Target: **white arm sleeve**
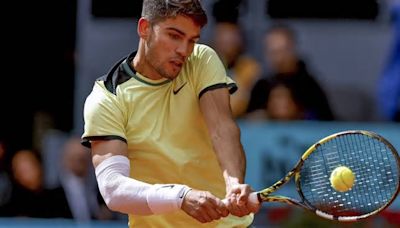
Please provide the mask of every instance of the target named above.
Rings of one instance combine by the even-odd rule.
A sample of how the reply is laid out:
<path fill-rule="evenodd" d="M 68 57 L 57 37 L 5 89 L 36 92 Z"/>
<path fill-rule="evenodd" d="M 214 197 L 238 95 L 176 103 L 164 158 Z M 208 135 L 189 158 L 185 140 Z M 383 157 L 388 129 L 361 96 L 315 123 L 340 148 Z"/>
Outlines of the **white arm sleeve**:
<path fill-rule="evenodd" d="M 98 184 L 100 192 L 107 206 L 112 210 L 128 214 L 145 215 L 160 214 L 175 211 L 179 209 L 187 192 L 191 190 L 190 188 L 184 185 L 172 184 L 157 184 L 153 185 L 142 182 L 129 177 L 130 164 L 128 158 L 120 155 L 116 155 L 106 159 L 97 166 L 95 170 Z"/>

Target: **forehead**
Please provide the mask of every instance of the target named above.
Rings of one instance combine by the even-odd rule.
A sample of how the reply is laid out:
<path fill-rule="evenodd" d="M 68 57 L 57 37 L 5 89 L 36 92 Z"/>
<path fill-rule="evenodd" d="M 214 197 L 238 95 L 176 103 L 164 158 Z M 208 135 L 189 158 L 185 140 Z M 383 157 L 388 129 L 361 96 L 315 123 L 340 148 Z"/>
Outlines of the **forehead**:
<path fill-rule="evenodd" d="M 291 43 L 292 41 L 288 34 L 282 31 L 273 31 L 265 36 L 265 41 L 276 42 L 282 42 Z"/>
<path fill-rule="evenodd" d="M 179 30 L 189 36 L 199 36 L 201 28 L 201 27 L 194 22 L 191 18 L 186 16 L 179 15 L 175 17 L 168 18 L 155 24 L 155 26 L 158 26 L 163 29 Z"/>

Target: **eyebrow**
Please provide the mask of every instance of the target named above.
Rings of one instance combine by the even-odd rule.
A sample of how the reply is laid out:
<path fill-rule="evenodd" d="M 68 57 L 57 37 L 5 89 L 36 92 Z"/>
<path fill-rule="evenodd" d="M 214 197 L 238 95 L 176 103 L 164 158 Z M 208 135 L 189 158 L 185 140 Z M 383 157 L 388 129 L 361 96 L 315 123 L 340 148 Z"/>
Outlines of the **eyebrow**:
<path fill-rule="evenodd" d="M 172 27 L 168 27 L 167 30 L 171 30 L 176 32 L 182 35 L 183 36 L 187 36 L 185 35 L 187 34 L 182 31 L 176 28 Z M 191 37 L 191 39 L 199 39 L 200 37 L 200 35 L 196 35 L 196 36 Z"/>

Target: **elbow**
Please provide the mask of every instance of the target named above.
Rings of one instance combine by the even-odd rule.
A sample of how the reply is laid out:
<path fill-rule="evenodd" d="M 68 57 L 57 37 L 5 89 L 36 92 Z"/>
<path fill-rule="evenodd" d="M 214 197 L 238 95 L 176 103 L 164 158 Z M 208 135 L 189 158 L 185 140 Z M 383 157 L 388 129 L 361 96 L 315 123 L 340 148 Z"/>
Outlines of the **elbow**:
<path fill-rule="evenodd" d="M 104 201 L 106 205 L 111 211 L 120 212 L 120 202 L 118 194 L 116 194 L 117 190 L 117 186 L 108 186 L 108 187 L 101 189 L 100 187 L 100 191 Z"/>
<path fill-rule="evenodd" d="M 142 216 L 147 215 L 151 215 L 152 213 L 148 206 L 144 191 L 141 191 L 136 188 L 133 188 L 117 181 L 108 185 L 107 187 L 100 188 L 100 191 L 106 205 L 111 211 L 117 212 L 125 214 L 141 215 Z"/>
<path fill-rule="evenodd" d="M 121 209 L 121 205 L 118 203 L 117 203 L 115 199 L 111 199 L 113 200 L 109 200 L 108 202 L 105 202 L 107 206 L 111 211 L 116 212 L 122 213 L 126 213 L 125 211 Z"/>
<path fill-rule="evenodd" d="M 120 194 L 118 194 L 118 189 L 114 189 L 108 193 L 110 194 L 105 197 L 103 196 L 104 201 L 109 210 L 116 212 L 127 214 L 136 214 L 134 210 L 133 211 L 129 208 L 131 208 L 129 204 L 127 204 L 127 198 Z"/>

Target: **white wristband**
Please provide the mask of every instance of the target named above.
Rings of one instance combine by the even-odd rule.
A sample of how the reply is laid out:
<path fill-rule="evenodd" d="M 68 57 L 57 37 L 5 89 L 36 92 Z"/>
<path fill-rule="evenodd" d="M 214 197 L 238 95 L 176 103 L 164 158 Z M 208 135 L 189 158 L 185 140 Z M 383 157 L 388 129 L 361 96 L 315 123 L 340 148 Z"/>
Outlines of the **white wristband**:
<path fill-rule="evenodd" d="M 147 202 L 150 209 L 154 214 L 160 214 L 173 211 L 181 208 L 182 203 L 187 193 L 192 189 L 185 185 L 175 184 L 154 184 L 149 190 L 147 194 Z"/>

